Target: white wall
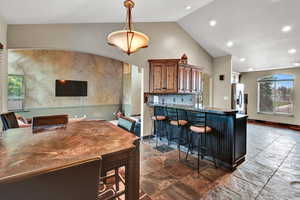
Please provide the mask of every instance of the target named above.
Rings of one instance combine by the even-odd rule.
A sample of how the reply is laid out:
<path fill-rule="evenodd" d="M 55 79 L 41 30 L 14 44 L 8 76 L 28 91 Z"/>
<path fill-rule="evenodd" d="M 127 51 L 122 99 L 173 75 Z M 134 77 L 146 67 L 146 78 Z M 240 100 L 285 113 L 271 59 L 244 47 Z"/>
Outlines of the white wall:
<path fill-rule="evenodd" d="M 1 59 L 0 64 L 0 113 L 2 112 L 6 112 L 7 104 L 7 52 L 8 51 L 4 50 L 2 55 L 0 59 Z M 5 47 L 6 49 L 7 33 L 7 25 L 2 17 L 0 15 L 0 41 Z"/>
<path fill-rule="evenodd" d="M 242 73 L 241 83 L 245 84 L 245 91 L 248 95 L 248 100 L 249 102 L 248 107 L 248 111 L 249 119 L 261 120 L 266 121 L 291 124 L 300 125 L 300 68 L 289 68 L 291 69 L 273 70 L 266 71 L 252 72 Z M 295 84 L 294 109 L 294 117 L 278 115 L 273 115 L 261 114 L 257 113 L 257 79 L 261 77 L 274 74 L 279 74 L 277 73 L 284 74 L 291 74 L 295 75 Z"/>
<path fill-rule="evenodd" d="M 132 107 L 131 114 L 133 115 L 137 115 L 141 114 L 141 108 L 142 104 L 141 99 L 141 88 L 142 74 L 138 67 L 134 65 L 132 65 L 132 78 L 131 82 L 132 88 L 131 94 L 132 92 Z"/>
<path fill-rule="evenodd" d="M 222 57 L 218 57 L 213 59 L 213 106 L 219 108 L 231 109 L 231 83 L 232 63 L 232 56 L 224 56 Z M 220 75 L 224 75 L 224 79 L 222 82 L 219 78 Z"/>

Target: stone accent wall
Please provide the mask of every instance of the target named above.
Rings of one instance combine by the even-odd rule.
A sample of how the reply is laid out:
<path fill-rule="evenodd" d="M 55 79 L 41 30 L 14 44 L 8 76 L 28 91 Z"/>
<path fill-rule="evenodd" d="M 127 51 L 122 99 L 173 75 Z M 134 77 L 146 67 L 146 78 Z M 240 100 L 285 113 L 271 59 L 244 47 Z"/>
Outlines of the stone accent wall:
<path fill-rule="evenodd" d="M 120 105 L 122 101 L 122 83 L 123 63 L 116 60 L 96 55 L 70 51 L 50 50 L 9 50 L 9 58 L 8 73 L 13 74 L 24 75 L 25 77 L 26 86 L 25 109 L 38 108 L 42 108 L 72 106 L 109 105 Z M 88 97 L 55 97 L 55 80 L 61 80 L 77 80 L 88 81 Z"/>

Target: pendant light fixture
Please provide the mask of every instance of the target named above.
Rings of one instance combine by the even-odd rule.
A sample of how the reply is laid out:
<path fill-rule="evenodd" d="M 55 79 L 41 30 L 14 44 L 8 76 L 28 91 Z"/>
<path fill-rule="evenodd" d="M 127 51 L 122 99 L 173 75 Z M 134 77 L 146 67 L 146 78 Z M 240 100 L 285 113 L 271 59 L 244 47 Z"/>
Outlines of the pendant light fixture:
<path fill-rule="evenodd" d="M 129 55 L 136 52 L 137 51 L 142 48 L 147 48 L 149 43 L 149 39 L 148 36 L 140 32 L 135 31 L 133 30 L 132 17 L 132 10 L 135 4 L 132 0 L 125 0 L 124 5 L 127 10 L 126 23 L 124 30 L 116 31 L 109 34 L 107 38 L 107 41 L 109 45 L 115 46 L 121 49 L 121 50 Z"/>

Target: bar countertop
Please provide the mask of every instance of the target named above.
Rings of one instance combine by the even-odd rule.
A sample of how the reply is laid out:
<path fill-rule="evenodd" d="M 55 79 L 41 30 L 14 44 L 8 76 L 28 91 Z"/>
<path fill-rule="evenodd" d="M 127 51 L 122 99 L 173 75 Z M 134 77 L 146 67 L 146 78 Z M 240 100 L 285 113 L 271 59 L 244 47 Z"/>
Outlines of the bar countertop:
<path fill-rule="evenodd" d="M 66 128 L 61 129 L 49 130 L 39 133 L 32 133 L 32 128 L 27 128 L 11 129 L 5 132 L 1 138 L 0 136 L 0 182 L 3 182 L 15 179 L 29 176 L 59 167 L 67 166 L 71 164 L 101 157 L 102 155 L 113 154 L 114 152 L 131 151 L 135 148 L 134 142 L 139 139 L 136 136 L 106 121 L 79 121 L 69 123 Z"/>
<path fill-rule="evenodd" d="M 170 104 L 165 104 L 151 103 L 147 103 L 148 106 L 153 107 L 157 106 L 173 108 L 181 109 L 186 110 L 196 111 L 209 113 L 218 114 L 228 115 L 237 114 L 237 111 L 232 109 L 226 109 L 211 107 L 204 107 L 198 104 L 192 105 L 188 105 Z"/>

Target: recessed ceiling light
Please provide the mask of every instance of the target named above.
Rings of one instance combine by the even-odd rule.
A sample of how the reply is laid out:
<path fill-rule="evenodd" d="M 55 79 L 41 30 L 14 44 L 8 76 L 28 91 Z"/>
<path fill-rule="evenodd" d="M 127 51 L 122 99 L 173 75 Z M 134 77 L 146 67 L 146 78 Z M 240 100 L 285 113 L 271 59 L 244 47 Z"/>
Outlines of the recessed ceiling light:
<path fill-rule="evenodd" d="M 246 59 L 247 58 L 240 58 L 240 62 L 244 62 Z"/>
<path fill-rule="evenodd" d="M 214 27 L 217 23 L 216 20 L 212 20 L 209 22 L 210 26 Z"/>
<path fill-rule="evenodd" d="M 253 71 L 253 68 L 249 68 L 248 71 Z"/>
<path fill-rule="evenodd" d="M 300 62 L 296 62 L 292 64 L 296 67 L 299 67 L 300 66 Z"/>
<path fill-rule="evenodd" d="M 226 47 L 231 47 L 235 44 L 231 41 L 228 41 L 226 45 L 228 46 Z"/>
<path fill-rule="evenodd" d="M 295 54 L 297 51 L 297 50 L 293 48 L 287 51 L 289 52 L 287 53 L 291 54 Z"/>
<path fill-rule="evenodd" d="M 282 30 L 281 28 L 282 32 L 287 32 L 291 31 L 292 27 L 291 29 L 291 26 L 284 26 L 283 28 L 282 26 Z"/>
<path fill-rule="evenodd" d="M 185 6 L 187 7 L 184 9 L 189 10 L 193 7 L 189 6 Z"/>

